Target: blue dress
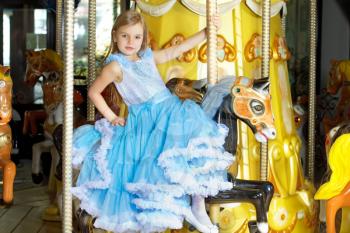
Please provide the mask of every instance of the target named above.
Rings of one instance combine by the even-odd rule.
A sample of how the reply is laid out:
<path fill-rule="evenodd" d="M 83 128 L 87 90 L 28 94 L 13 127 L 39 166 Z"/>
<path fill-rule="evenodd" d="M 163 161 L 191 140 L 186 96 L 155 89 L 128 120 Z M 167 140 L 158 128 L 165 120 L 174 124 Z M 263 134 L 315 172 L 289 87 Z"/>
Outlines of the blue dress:
<path fill-rule="evenodd" d="M 167 90 L 156 68 L 151 49 L 146 49 L 138 62 L 130 61 L 121 54 L 113 54 L 108 57 L 107 62 L 118 61 L 123 73 L 123 80 L 115 85 L 127 104 L 129 113 L 124 127 L 111 125 L 106 119 L 101 119 L 93 125 L 84 125 L 74 131 L 73 157 L 73 166 L 80 169 L 78 180 L 72 190 L 73 194 L 81 201 L 81 208 L 96 218 L 95 227 L 115 232 L 159 232 L 164 231 L 168 228 L 180 230 L 185 216 L 191 211 L 190 204 L 190 195 L 208 196 L 217 194 L 221 190 L 226 190 L 232 188 L 232 184 L 226 180 L 226 169 L 234 159 L 232 155 L 224 151 L 223 146 L 228 130 L 224 125 L 218 124 L 209 118 L 197 104 L 189 100 L 181 101 Z"/>

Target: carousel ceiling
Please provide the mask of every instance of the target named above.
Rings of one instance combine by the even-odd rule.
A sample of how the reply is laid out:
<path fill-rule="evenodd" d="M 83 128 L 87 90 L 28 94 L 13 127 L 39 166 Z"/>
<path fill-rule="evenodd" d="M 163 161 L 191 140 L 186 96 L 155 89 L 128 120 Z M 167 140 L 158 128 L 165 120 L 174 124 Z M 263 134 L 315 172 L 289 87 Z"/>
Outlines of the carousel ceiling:
<path fill-rule="evenodd" d="M 38 8 L 55 9 L 56 7 L 56 0 L 1 0 L 1 7 L 6 8 L 22 8 L 25 6 L 29 8 Z M 81 0 L 75 0 L 75 7 L 77 7 L 80 1 Z"/>

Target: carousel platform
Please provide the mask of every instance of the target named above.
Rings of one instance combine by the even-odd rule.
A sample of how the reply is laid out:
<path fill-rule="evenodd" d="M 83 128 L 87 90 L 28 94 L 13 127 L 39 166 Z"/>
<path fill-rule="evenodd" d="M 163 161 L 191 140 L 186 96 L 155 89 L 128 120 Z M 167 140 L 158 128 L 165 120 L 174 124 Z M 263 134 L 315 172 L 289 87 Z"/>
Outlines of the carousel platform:
<path fill-rule="evenodd" d="M 31 177 L 31 160 L 27 159 L 22 159 L 17 166 L 17 172 L 14 187 L 14 203 L 10 206 L 0 206 L 0 233 L 62 233 L 61 222 L 47 221 L 42 220 L 42 216 L 45 210 L 51 204 L 51 198 L 48 189 L 47 180 L 45 180 L 39 185 L 33 183 Z M 78 219 L 75 219 L 75 223 L 74 232 L 108 233 L 106 231 L 99 229 L 93 228 L 93 218 L 86 213 L 82 212 L 79 215 Z M 326 233 L 326 227 L 325 223 L 320 223 L 318 233 Z M 198 232 L 184 229 L 179 232 L 187 233 Z M 340 216 L 340 212 L 337 217 L 337 226 L 339 226 Z M 0 184 L 0 193 L 2 193 L 2 184 Z M 0 172 L 0 181 L 3 175 Z"/>

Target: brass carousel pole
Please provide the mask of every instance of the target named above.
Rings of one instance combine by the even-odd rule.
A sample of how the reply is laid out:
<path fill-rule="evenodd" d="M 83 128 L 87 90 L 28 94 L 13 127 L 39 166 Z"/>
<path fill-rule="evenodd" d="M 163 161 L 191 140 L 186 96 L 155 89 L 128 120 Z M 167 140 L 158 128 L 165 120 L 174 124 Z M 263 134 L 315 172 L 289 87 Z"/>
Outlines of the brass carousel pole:
<path fill-rule="evenodd" d="M 284 14 L 283 13 L 281 21 L 282 35 L 284 37 L 286 37 L 286 28 L 287 18 L 286 16 L 288 15 Z"/>
<path fill-rule="evenodd" d="M 211 17 L 215 15 L 216 11 L 216 1 L 214 0 L 207 0 L 206 2 L 207 18 L 207 29 L 208 57 L 207 68 L 208 84 L 211 85 L 215 84 L 217 81 L 217 54 L 216 56 L 217 50 L 217 29 L 216 27 L 210 18 Z"/>
<path fill-rule="evenodd" d="M 72 182 L 72 167 L 71 163 L 72 151 L 73 119 L 73 54 L 74 48 L 73 33 L 74 25 L 73 27 L 74 13 L 74 0 L 65 0 L 64 5 L 64 10 L 65 14 L 64 21 L 64 52 L 63 50 L 64 58 L 64 108 L 63 133 L 63 204 L 63 221 L 62 232 L 67 233 L 72 233 L 72 196 L 71 192 Z"/>
<path fill-rule="evenodd" d="M 314 174 L 315 144 L 315 118 L 316 84 L 316 57 L 317 35 L 317 0 L 310 0 L 310 37 L 309 72 L 309 116 L 308 139 L 308 157 L 307 155 L 308 161 L 308 172 L 307 176 L 313 183 L 314 179 Z"/>
<path fill-rule="evenodd" d="M 94 80 L 96 76 L 96 22 L 96 0 L 89 0 L 88 22 L 88 75 L 87 84 L 89 87 Z M 87 120 L 92 121 L 95 119 L 95 109 L 94 104 L 90 101 L 92 100 L 88 100 L 87 107 Z"/>
<path fill-rule="evenodd" d="M 55 48 L 57 53 L 61 56 L 62 56 L 62 0 L 56 0 L 56 44 L 56 48 Z"/>
<path fill-rule="evenodd" d="M 206 3 L 207 30 L 207 59 L 208 57 L 207 64 L 207 71 L 208 83 L 209 85 L 213 85 L 217 83 L 217 54 L 216 56 L 217 50 L 217 29 L 212 20 L 210 20 L 210 17 L 214 16 L 217 10 L 216 4 L 216 0 L 207 0 Z M 213 224 L 217 224 L 219 221 L 218 217 L 220 212 L 220 205 L 218 204 L 211 204 L 210 207 L 210 212 L 209 210 L 211 220 Z"/>
<path fill-rule="evenodd" d="M 119 0 L 113 0 L 113 19 L 115 19 L 118 15 L 119 10 L 120 12 L 119 6 L 120 8 L 119 4 Z"/>
<path fill-rule="evenodd" d="M 261 78 L 265 78 L 270 76 L 270 28 L 271 6 L 271 0 L 263 0 L 262 3 L 262 51 Z M 260 160 L 260 179 L 264 181 L 268 180 L 267 179 L 268 167 L 268 144 L 266 141 L 265 143 L 261 143 Z"/>

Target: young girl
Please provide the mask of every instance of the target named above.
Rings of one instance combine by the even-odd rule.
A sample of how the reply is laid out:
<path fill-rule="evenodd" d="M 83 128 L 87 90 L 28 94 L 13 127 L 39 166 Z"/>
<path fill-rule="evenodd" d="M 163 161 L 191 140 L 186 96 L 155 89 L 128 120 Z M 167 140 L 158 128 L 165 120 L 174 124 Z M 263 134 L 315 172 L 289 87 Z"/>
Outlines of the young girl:
<path fill-rule="evenodd" d="M 226 181 L 226 168 L 233 162 L 233 156 L 222 149 L 228 129 L 224 126 L 217 124 L 205 115 L 199 106 L 188 100 L 182 102 L 168 91 L 163 82 L 155 64 L 163 63 L 175 58 L 203 41 L 206 37 L 204 29 L 186 40 L 180 45 L 153 52 L 147 46 L 147 31 L 145 23 L 140 14 L 134 11 L 127 11 L 118 17 L 112 30 L 111 54 L 107 57 L 105 66 L 100 75 L 91 86 L 88 95 L 104 118 L 96 122 L 94 126 L 86 125 L 77 129 L 74 134 L 73 165 L 81 170 L 73 194 L 81 200 L 81 208 L 96 217 L 95 227 L 115 232 L 161 232 L 168 228 L 181 229 L 184 218 L 201 232 L 210 233 L 218 232 L 217 227 L 212 224 L 205 210 L 204 197 L 217 194 L 221 190 L 231 189 L 232 184 Z M 103 99 L 101 93 L 113 81 L 128 107 L 128 116 L 126 120 L 115 115 Z M 218 24 L 218 17 L 213 17 L 214 24 Z"/>

